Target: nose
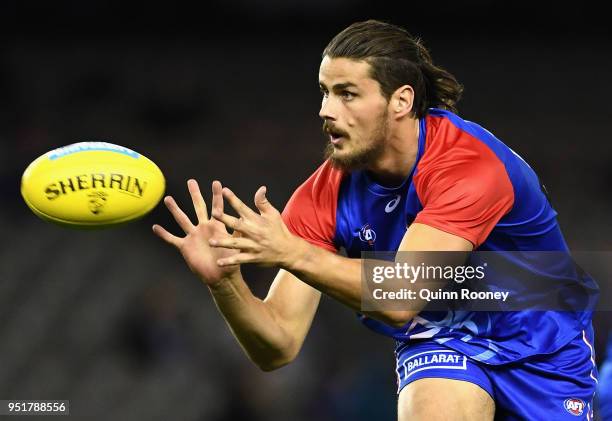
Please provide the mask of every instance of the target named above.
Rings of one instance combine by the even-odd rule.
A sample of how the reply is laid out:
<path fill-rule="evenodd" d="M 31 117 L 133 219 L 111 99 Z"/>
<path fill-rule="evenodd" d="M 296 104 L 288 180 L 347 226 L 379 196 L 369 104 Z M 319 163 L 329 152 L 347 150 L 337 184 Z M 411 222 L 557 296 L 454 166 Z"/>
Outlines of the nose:
<path fill-rule="evenodd" d="M 320 117 L 325 120 L 331 120 L 335 121 L 337 118 L 337 112 L 334 101 L 331 97 L 327 96 L 322 99 L 321 107 L 319 113 Z"/>

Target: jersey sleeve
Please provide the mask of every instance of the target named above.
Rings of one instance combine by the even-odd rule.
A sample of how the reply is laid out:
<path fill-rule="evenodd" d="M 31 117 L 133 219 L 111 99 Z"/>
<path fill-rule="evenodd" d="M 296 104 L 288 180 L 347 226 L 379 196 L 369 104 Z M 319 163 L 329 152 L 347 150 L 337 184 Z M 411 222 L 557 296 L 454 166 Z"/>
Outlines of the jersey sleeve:
<path fill-rule="evenodd" d="M 475 249 L 484 242 L 500 219 L 511 210 L 514 203 L 514 190 L 504 165 L 490 149 L 483 145 L 479 149 L 466 151 L 457 147 L 453 153 L 429 163 L 424 171 L 415 175 L 415 187 L 424 209 L 416 215 L 414 222 L 424 224 L 461 237 L 471 242 Z"/>
<path fill-rule="evenodd" d="M 286 205 L 282 213 L 283 221 L 291 232 L 312 244 L 330 251 L 335 252 L 339 249 L 334 242 L 335 233 L 337 201 L 342 175 L 341 171 L 333 168 L 327 160 L 296 190 Z"/>

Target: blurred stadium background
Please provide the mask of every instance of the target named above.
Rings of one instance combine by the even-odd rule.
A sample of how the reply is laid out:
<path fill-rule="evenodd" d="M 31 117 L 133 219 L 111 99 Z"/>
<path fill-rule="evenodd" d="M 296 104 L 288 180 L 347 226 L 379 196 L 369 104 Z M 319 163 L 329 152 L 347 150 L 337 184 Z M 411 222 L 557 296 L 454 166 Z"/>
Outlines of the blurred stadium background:
<path fill-rule="evenodd" d="M 301 354 L 293 364 L 273 373 L 260 373 L 244 356 L 215 309 L 207 290 L 192 276 L 177 253 L 153 236 L 149 228 L 154 221 L 179 232 L 162 205 L 142 221 L 117 229 L 89 233 L 64 229 L 39 221 L 22 202 L 19 192 L 20 175 L 31 160 L 55 147 L 79 141 L 106 140 L 138 150 L 156 162 L 167 176 L 167 191 L 187 205 L 186 178 L 195 177 L 207 188 L 213 179 L 219 179 L 249 201 L 258 186 L 266 183 L 271 201 L 281 209 L 293 190 L 320 164 L 324 142 L 320 129 L 317 75 L 321 51 L 332 36 L 353 21 L 376 17 L 401 25 L 423 38 L 437 62 L 453 72 L 467 88 L 460 109 L 462 117 L 481 123 L 527 159 L 547 186 L 569 243 L 576 250 L 612 250 L 612 245 L 611 84 L 610 26 L 592 2 L 568 5 L 521 1 L 506 5 L 483 1 L 410 4 L 342 0 L 209 2 L 195 9 L 187 3 L 126 4 L 118 1 L 12 1 L 0 5 L 0 142 L 0 233 L 0 399 L 70 399 L 72 415 L 102 420 L 391 420 L 396 417 L 393 342 L 361 327 L 349 310 L 325 298 Z M 275 271 L 246 267 L 244 273 L 254 291 L 263 297 Z M 607 334 L 606 315 L 598 319 L 598 360 Z"/>

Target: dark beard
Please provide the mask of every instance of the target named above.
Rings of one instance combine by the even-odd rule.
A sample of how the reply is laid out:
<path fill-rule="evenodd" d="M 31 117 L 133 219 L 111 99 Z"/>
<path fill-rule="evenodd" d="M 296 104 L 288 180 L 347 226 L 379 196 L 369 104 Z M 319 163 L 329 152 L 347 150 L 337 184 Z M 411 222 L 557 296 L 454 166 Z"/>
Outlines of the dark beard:
<path fill-rule="evenodd" d="M 358 152 L 358 153 L 343 157 L 333 157 L 334 145 L 328 142 L 324 151 L 324 156 L 325 160 L 329 160 L 332 166 L 337 169 L 348 172 L 366 169 L 384 153 L 385 141 L 387 134 L 387 128 L 386 124 L 387 116 L 387 111 L 381 117 L 377 128 L 374 134 L 374 140 L 370 146 L 366 149 Z"/>
<path fill-rule="evenodd" d="M 384 141 L 378 140 L 369 148 L 358 153 L 343 157 L 333 157 L 334 150 L 334 146 L 330 143 L 325 147 L 324 156 L 325 159 L 330 161 L 332 166 L 337 169 L 348 172 L 366 169 L 370 164 L 378 159 L 382 155 L 384 148 Z"/>

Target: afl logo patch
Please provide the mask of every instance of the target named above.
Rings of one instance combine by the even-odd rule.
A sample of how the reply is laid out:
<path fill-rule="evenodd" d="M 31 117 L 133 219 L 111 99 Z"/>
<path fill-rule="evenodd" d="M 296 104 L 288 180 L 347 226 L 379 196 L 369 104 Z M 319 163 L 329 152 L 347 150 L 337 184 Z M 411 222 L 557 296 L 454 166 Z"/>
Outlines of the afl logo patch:
<path fill-rule="evenodd" d="M 360 241 L 367 242 L 370 246 L 373 245 L 376 239 L 376 234 L 374 230 L 370 227 L 370 224 L 366 224 L 360 229 L 359 234 Z"/>
<path fill-rule="evenodd" d="M 586 406 L 584 401 L 580 399 L 576 398 L 569 398 L 564 401 L 564 408 L 571 414 L 575 416 L 580 416 L 583 414 L 585 407 Z"/>

